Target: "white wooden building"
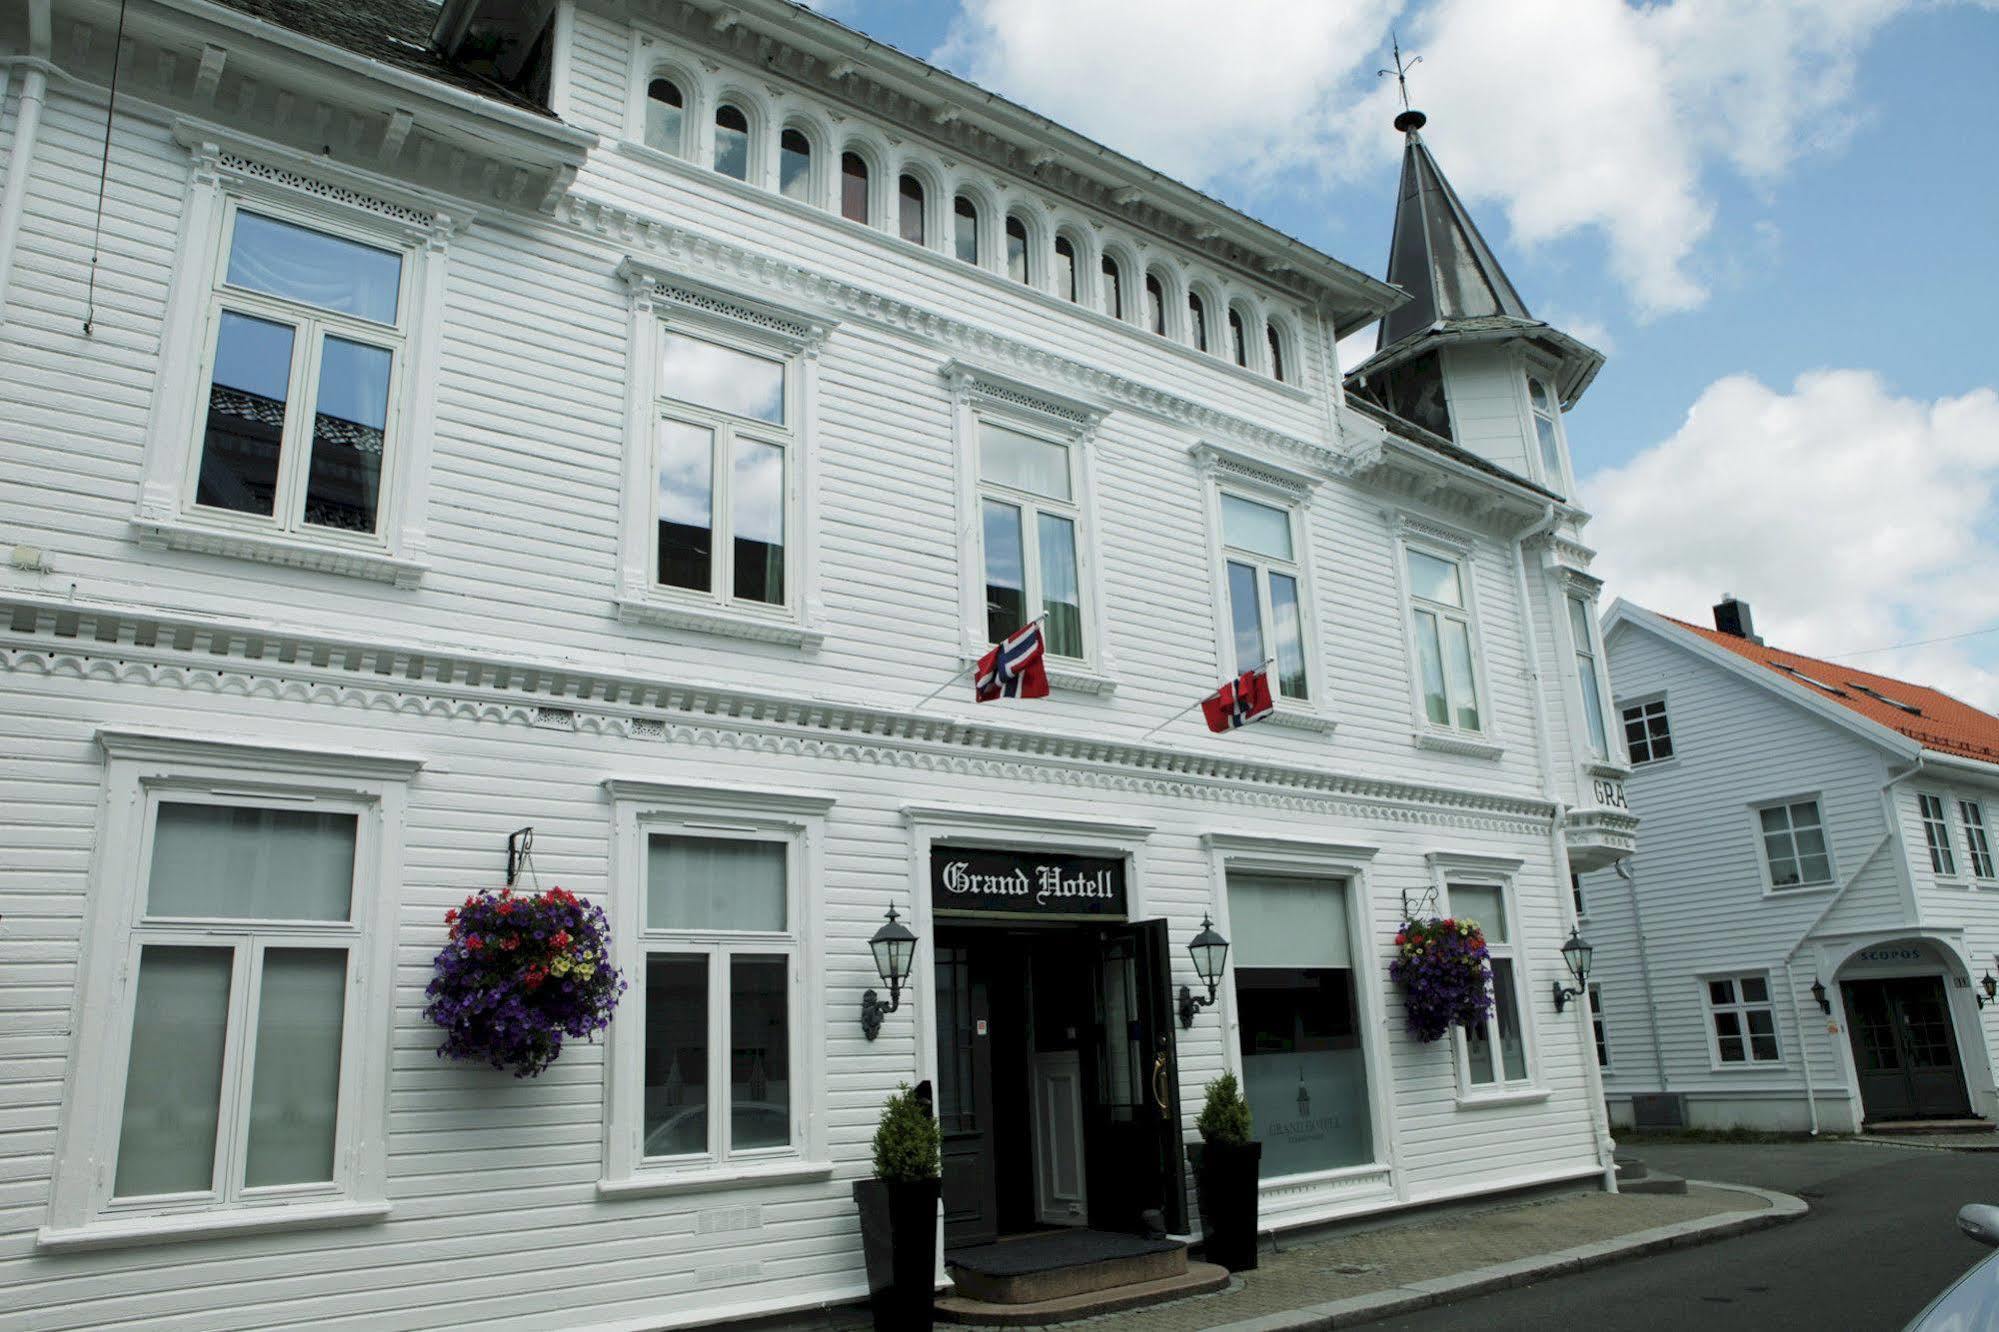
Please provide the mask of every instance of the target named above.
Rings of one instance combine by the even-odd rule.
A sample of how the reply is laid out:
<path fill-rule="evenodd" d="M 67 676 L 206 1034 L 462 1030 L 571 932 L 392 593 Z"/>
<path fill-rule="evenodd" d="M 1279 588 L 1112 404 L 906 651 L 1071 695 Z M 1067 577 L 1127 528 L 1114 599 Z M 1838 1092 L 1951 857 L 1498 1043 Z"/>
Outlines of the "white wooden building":
<path fill-rule="evenodd" d="M 1611 1148 L 1586 1014 L 1547 999 L 1574 918 L 1569 875 L 1630 853 L 1634 827 L 1600 701 L 1609 696 L 1561 420 L 1601 358 L 1528 315 L 1414 131 L 1387 285 L 1040 117 L 782 0 L 363 0 L 32 0 L 0 7 L 0 579 L 0 1318 L 39 1328 L 643 1328 L 808 1308 L 864 1293 L 853 1197 L 881 1102 L 899 1081 L 932 1081 L 947 1128 L 947 1240 L 1048 1223 L 1135 1226 L 1146 1209 L 1191 1232 L 1178 1144 L 1210 1077 L 1242 1072 L 1267 1146 L 1263 1217 L 1278 1229 L 1531 1185 L 1605 1180 Z M 631 987 L 604 1043 L 573 1045 L 537 1080 L 441 1061 L 421 1007 L 448 906 L 503 879 L 511 833 L 532 827 L 535 874 L 605 905 Z M 1473 1040 L 1413 1044 L 1385 972 L 1404 909 L 1478 912 L 1501 957 L 1499 1017 Z M 948 896 L 973 864 L 1109 876 L 1104 914 L 998 912 Z M 1053 696 L 980 705 L 957 673 L 1031 613 L 1047 617 Z M 921 939 L 909 990 L 872 1041 L 859 1020 L 872 934 L 893 906 Z M 1283 695 L 1275 718 L 1219 736 L 1177 712 L 1266 654 Z M 1185 1026 L 1162 1019 L 1205 914 L 1235 942 L 1219 999 Z M 1382 352 L 1343 385 L 1333 342 L 1388 313 Z"/>
<path fill-rule="evenodd" d="M 1868 1124 L 1994 1116 L 1998 1111 L 1987 979 L 1999 974 L 1999 890 L 1990 820 L 1999 816 L 1999 720 L 1936 690 L 1774 648 L 1755 634 L 1747 604 L 1727 598 L 1715 610 L 1716 629 L 1688 624 L 1621 601 L 1609 611 L 1604 632 L 1631 768 L 1630 801 L 1646 827 L 1641 854 L 1581 881 L 1586 933 L 1594 944 L 1605 1086 L 1614 1120 L 1847 1132 Z"/>

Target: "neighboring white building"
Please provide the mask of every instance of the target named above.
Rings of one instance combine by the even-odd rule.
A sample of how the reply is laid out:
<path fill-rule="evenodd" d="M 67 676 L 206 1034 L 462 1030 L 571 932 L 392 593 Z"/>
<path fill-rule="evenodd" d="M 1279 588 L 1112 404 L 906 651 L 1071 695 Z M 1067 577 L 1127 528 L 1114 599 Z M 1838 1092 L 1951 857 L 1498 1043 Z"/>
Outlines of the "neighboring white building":
<path fill-rule="evenodd" d="M 1561 420 L 1601 358 L 1528 315 L 1411 129 L 1389 286 L 978 88 L 781 0 L 449 0 L 28 0 L 0 11 L 0 578 L 0 1272 L 0 1306 L 39 1327 L 640 1328 L 811 1307 L 864 1293 L 853 1198 L 882 1100 L 901 1081 L 932 1080 L 947 1127 L 946 1234 L 954 1243 L 1042 1222 L 1191 1229 L 1180 1147 L 1207 1079 L 1242 1072 L 1266 1143 L 1265 1221 L 1282 1228 L 1524 1186 L 1605 1179 L 1611 1149 L 1585 1012 L 1548 1000 L 1574 920 L 1568 875 L 1630 853 L 1634 831 L 1600 701 L 1609 695 Z M 605 905 L 631 987 L 603 1044 L 573 1044 L 539 1080 L 441 1062 L 421 1009 L 448 906 L 503 879 L 511 834 L 529 826 L 537 875 Z M 1501 958 L 1499 1018 L 1471 1042 L 1411 1043 L 1386 970 L 1403 910 L 1485 915 Z M 961 673 L 994 637 L 1039 612 L 1056 654 L 1050 699 L 977 706 Z M 1095 914 L 992 909 L 952 886 L 1042 868 L 1108 886 Z M 870 937 L 894 907 L 920 936 L 912 985 L 874 1040 L 862 1032 Z M 1178 712 L 1261 656 L 1276 658 L 1278 715 L 1221 737 Z M 1218 1002 L 1183 1028 L 1170 1010 L 1204 914 L 1235 943 Z M 1388 313 L 1383 351 L 1343 386 L 1334 340 Z"/>
<path fill-rule="evenodd" d="M 1596 992 L 1606 1091 L 1615 1121 L 1853 1132 L 1865 1123 L 1994 1116 L 1999 1108 L 1986 1006 L 1999 968 L 1999 829 L 1999 720 L 1933 689 L 1776 649 L 1755 636 L 1747 605 L 1727 598 L 1715 608 L 1716 630 L 1688 624 L 1618 601 L 1603 630 L 1632 769 L 1629 800 L 1646 828 L 1640 855 L 1581 881 L 1585 933 L 1596 946 Z"/>

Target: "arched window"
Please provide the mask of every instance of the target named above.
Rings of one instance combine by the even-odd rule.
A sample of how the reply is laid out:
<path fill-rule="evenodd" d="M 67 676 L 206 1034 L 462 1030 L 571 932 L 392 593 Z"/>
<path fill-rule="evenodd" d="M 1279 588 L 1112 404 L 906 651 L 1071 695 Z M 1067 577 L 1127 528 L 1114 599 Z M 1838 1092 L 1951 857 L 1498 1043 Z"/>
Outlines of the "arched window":
<path fill-rule="evenodd" d="M 724 103 L 718 107 L 715 119 L 715 139 L 713 165 L 718 172 L 739 180 L 747 180 L 749 163 L 749 122 L 743 112 L 735 106 Z"/>
<path fill-rule="evenodd" d="M 1270 366 L 1273 377 L 1281 382 L 1287 379 L 1282 350 L 1281 339 L 1278 331 L 1274 325 L 1266 325 L 1266 335 Z"/>
<path fill-rule="evenodd" d="M 1121 276 L 1117 262 L 1110 255 L 1105 255 L 1101 261 L 1103 309 L 1115 318 L 1124 319 Z"/>
<path fill-rule="evenodd" d="M 1198 294 L 1190 292 L 1188 300 L 1189 308 L 1189 324 L 1193 347 L 1199 351 L 1206 352 L 1210 350 L 1209 346 L 1205 303 Z"/>
<path fill-rule="evenodd" d="M 1017 216 L 1008 216 L 1005 227 L 1007 266 L 1008 275 L 1021 283 L 1032 283 L 1028 257 L 1028 237 L 1025 225 Z"/>
<path fill-rule="evenodd" d="M 1071 241 L 1065 236 L 1058 236 L 1054 242 L 1056 291 L 1072 302 L 1078 301 L 1075 249 Z"/>
<path fill-rule="evenodd" d="M 956 257 L 962 261 L 975 265 L 980 262 L 978 229 L 979 217 L 976 205 L 967 196 L 959 195 L 954 200 L 954 250 Z"/>
<path fill-rule="evenodd" d="M 1537 379 L 1529 379 L 1530 398 L 1544 475 L 1544 481 L 1553 488 L 1563 485 L 1559 440 L 1554 403 L 1543 383 Z"/>
<path fill-rule="evenodd" d="M 1239 366 L 1247 367 L 1247 352 L 1245 328 L 1239 312 L 1232 308 L 1228 314 L 1228 322 L 1232 356 L 1235 363 Z"/>
<path fill-rule="evenodd" d="M 844 152 L 841 159 L 841 212 L 843 217 L 864 224 L 869 223 L 869 169 L 865 160 L 856 152 Z"/>
<path fill-rule="evenodd" d="M 925 191 L 920 181 L 914 175 L 904 174 L 899 179 L 899 233 L 904 240 L 920 245 L 926 244 L 925 225 Z"/>
<path fill-rule="evenodd" d="M 684 100 L 678 85 L 669 79 L 657 78 L 650 81 L 645 111 L 644 144 L 677 155 L 682 149 Z"/>
<path fill-rule="evenodd" d="M 794 128 L 784 130 L 780 140 L 780 191 L 784 196 L 801 200 L 810 200 L 812 143 L 802 131 Z"/>
<path fill-rule="evenodd" d="M 1146 314 L 1146 325 L 1153 333 L 1164 336 L 1165 332 L 1164 292 L 1162 284 L 1156 274 L 1148 273 L 1145 279 L 1144 290 Z"/>

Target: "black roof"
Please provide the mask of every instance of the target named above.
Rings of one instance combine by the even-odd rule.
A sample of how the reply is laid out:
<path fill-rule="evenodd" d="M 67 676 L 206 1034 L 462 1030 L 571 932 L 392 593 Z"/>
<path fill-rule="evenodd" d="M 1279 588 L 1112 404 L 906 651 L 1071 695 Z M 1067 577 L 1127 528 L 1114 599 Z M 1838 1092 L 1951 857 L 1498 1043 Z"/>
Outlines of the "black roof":
<path fill-rule="evenodd" d="M 1566 502 L 1563 497 L 1543 486 L 1496 464 L 1376 404 L 1349 391 L 1346 395 L 1347 406 L 1376 421 L 1398 437 L 1472 469 L 1523 488 L 1555 501 Z"/>
<path fill-rule="evenodd" d="M 1532 322 L 1527 308 L 1413 126 L 1408 129 L 1387 280 L 1410 293 L 1412 299 L 1387 314 L 1381 322 L 1377 348 L 1385 348 L 1438 323 L 1496 316 Z"/>
<path fill-rule="evenodd" d="M 400 70 L 415 73 L 514 107 L 550 116 L 548 109 L 478 73 L 451 64 L 433 47 L 431 37 L 440 12 L 433 0 L 215 0 L 220 5 Z"/>

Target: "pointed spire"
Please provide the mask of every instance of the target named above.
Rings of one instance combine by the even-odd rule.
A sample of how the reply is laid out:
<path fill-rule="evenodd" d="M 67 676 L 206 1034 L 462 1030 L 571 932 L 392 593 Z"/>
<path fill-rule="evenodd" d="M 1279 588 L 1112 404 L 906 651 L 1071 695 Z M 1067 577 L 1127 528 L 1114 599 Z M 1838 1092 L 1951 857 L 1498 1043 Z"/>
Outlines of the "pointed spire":
<path fill-rule="evenodd" d="M 1531 321 L 1532 317 L 1419 135 L 1427 119 L 1421 111 L 1406 109 L 1395 118 L 1395 128 L 1405 134 L 1406 144 L 1387 280 L 1410 293 L 1412 300 L 1388 314 L 1381 323 L 1377 348 L 1385 348 L 1435 324 L 1497 315 Z"/>

